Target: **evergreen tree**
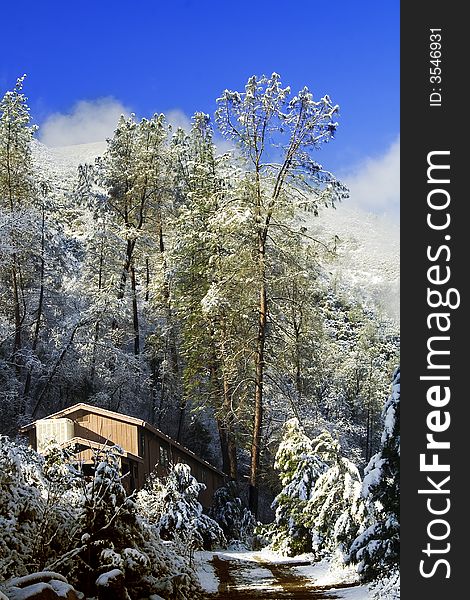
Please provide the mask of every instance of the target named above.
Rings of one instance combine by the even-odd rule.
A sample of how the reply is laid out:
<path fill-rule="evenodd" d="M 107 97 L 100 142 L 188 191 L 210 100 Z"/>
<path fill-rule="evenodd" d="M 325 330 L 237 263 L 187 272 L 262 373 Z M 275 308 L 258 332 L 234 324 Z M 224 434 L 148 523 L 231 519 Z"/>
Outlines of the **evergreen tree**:
<path fill-rule="evenodd" d="M 156 475 L 150 478 L 145 489 L 138 493 L 138 506 L 146 518 L 157 526 L 160 536 L 165 540 L 175 540 L 181 542 L 191 556 L 194 550 L 224 545 L 226 541 L 222 530 L 217 523 L 203 512 L 203 508 L 198 499 L 199 493 L 205 489 L 205 485 L 199 482 L 192 476 L 190 466 L 183 463 L 176 463 L 170 470 L 167 477 L 163 480 L 159 479 Z"/>
<path fill-rule="evenodd" d="M 26 265 L 31 259 L 32 249 L 35 245 L 37 232 L 36 217 L 32 209 L 36 192 L 33 176 L 33 167 L 30 144 L 36 127 L 30 125 L 31 119 L 26 97 L 22 92 L 25 75 L 17 80 L 14 90 L 7 92 L 0 102 L 0 225 L 1 229 L 0 260 L 3 283 L 8 291 L 8 302 L 5 308 L 8 327 L 8 337 L 12 339 L 10 355 L 6 357 L 8 366 L 12 367 L 17 379 L 21 378 L 25 360 L 23 349 L 27 311 L 25 295 Z M 16 406 L 20 413 L 24 411 L 24 405 L 16 397 Z M 12 386 L 11 395 L 17 391 Z"/>
<path fill-rule="evenodd" d="M 270 78 L 253 76 L 248 80 L 243 93 L 226 90 L 218 100 L 217 122 L 223 135 L 237 143 L 246 161 L 245 194 L 246 209 L 250 217 L 251 246 L 253 254 L 253 271 L 257 289 L 257 331 L 253 343 L 254 365 L 254 386 L 250 478 L 250 509 L 256 514 L 258 506 L 258 479 L 263 428 L 263 390 L 267 360 L 266 345 L 272 297 L 271 284 L 273 264 L 272 248 L 277 245 L 272 243 L 274 232 L 285 231 L 292 223 L 292 217 L 298 208 L 310 209 L 315 213 L 320 205 L 332 205 L 347 195 L 346 190 L 331 173 L 324 170 L 312 157 L 312 152 L 333 138 L 338 125 L 333 119 L 340 108 L 326 96 L 317 101 L 306 87 L 289 101 L 290 87 L 283 88 L 279 76 L 274 72 Z"/>
<path fill-rule="evenodd" d="M 239 543 L 250 549 L 252 548 L 254 532 L 256 524 L 253 514 L 244 506 L 242 501 L 238 494 L 236 483 L 232 480 L 227 484 L 217 489 L 214 494 L 212 505 L 210 509 L 209 514 L 221 527 L 230 546 Z"/>
<path fill-rule="evenodd" d="M 246 341 L 249 336 L 250 288 L 246 265 L 251 263 L 246 245 L 246 222 L 234 192 L 234 170 L 227 162 L 227 157 L 216 158 L 209 117 L 201 113 L 196 113 L 190 133 L 175 146 L 179 151 L 181 198 L 177 217 L 174 222 L 175 242 L 170 254 L 174 273 L 174 300 L 182 335 L 181 345 L 184 362 L 185 397 L 190 398 L 193 408 L 211 407 L 217 424 L 222 458 L 222 468 L 234 481 L 238 477 L 237 454 L 238 409 L 246 392 L 248 376 L 246 370 L 249 354 Z"/>
<path fill-rule="evenodd" d="M 273 529 L 272 547 L 290 556 L 313 550 L 311 530 L 307 523 L 305 510 L 314 491 L 315 485 L 320 475 L 326 471 L 328 465 L 315 453 L 312 441 L 305 435 L 297 419 L 293 418 L 285 423 L 283 437 L 276 455 L 275 467 L 279 472 L 282 487 L 281 491 L 274 500 L 272 506 L 275 510 L 275 519 Z"/>
<path fill-rule="evenodd" d="M 331 466 L 318 477 L 313 491 L 304 510 L 306 523 L 312 530 L 314 548 L 318 553 L 339 551 L 344 555 L 348 550 L 351 542 L 355 537 L 363 521 L 363 504 L 360 497 L 361 487 L 361 480 L 357 467 L 341 454 L 340 444 L 329 433 L 325 431 L 313 441 L 313 449 L 315 454 L 319 456 Z"/>
<path fill-rule="evenodd" d="M 363 485 L 362 494 L 367 504 L 369 525 L 365 531 L 355 539 L 350 548 L 350 561 L 358 564 L 358 571 L 366 581 L 389 574 L 391 570 L 398 569 L 400 545 L 399 533 L 400 529 L 400 482 L 399 477 L 400 455 L 400 436 L 399 427 L 400 405 L 400 371 L 398 367 L 394 373 L 391 393 L 383 410 L 384 425 L 379 452 L 372 457 L 366 469 Z"/>

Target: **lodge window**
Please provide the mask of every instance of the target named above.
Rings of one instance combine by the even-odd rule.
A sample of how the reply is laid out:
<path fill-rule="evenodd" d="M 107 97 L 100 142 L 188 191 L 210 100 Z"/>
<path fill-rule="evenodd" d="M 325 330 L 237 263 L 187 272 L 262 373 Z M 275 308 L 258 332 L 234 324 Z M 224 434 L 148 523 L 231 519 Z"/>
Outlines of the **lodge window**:
<path fill-rule="evenodd" d="M 145 434 L 143 430 L 140 431 L 139 440 L 139 446 L 140 456 L 143 457 L 145 456 Z"/>

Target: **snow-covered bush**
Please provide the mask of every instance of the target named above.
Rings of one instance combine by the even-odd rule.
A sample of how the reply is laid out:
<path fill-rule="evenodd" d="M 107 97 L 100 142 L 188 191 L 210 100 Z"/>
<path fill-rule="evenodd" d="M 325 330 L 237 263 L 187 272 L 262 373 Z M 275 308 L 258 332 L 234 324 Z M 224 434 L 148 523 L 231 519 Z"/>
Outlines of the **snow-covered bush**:
<path fill-rule="evenodd" d="M 276 455 L 275 466 L 280 472 L 280 477 L 283 488 L 274 500 L 272 506 L 275 510 L 275 521 L 271 529 L 271 544 L 274 549 L 290 556 L 310 551 L 312 547 L 311 529 L 307 523 L 305 509 L 311 497 L 316 482 L 319 476 L 326 471 L 327 465 L 320 457 L 315 454 L 312 442 L 303 431 L 298 421 L 295 417 L 284 424 L 284 435 Z"/>
<path fill-rule="evenodd" d="M 400 573 L 398 568 L 395 568 L 388 574 L 370 583 L 369 588 L 370 594 L 373 600 L 400 600 Z"/>
<path fill-rule="evenodd" d="M 70 576 L 73 581 L 79 582 L 81 589 L 87 594 L 96 592 L 95 582 L 102 571 L 118 564 L 124 571 L 126 551 L 139 540 L 140 534 L 134 503 L 127 495 L 121 481 L 118 456 L 115 448 L 95 452 L 93 474 L 90 480 L 81 478 L 81 494 L 75 499 L 78 515 L 75 536 L 76 547 L 69 562 Z M 149 561 L 142 557 L 141 561 L 143 565 Z M 135 573 L 131 572 L 131 578 L 134 579 Z M 140 561 L 134 560 L 135 565 Z"/>
<path fill-rule="evenodd" d="M 199 598 L 200 589 L 193 571 L 185 559 L 163 543 L 156 527 L 148 523 L 138 514 L 134 501 L 127 496 L 121 482 L 118 453 L 113 448 L 96 452 L 93 476 L 84 477 L 72 454 L 52 445 L 45 458 L 25 446 L 16 444 L 6 437 L 0 437 L 0 580 L 29 575 L 33 570 L 53 571 L 63 575 L 75 588 L 100 599 L 113 598 L 127 600 L 157 594 L 166 600 L 194 600 Z"/>
<path fill-rule="evenodd" d="M 202 549 L 209 549 L 226 544 L 225 536 L 221 528 L 216 522 L 203 512 L 203 508 L 198 499 L 199 493 L 205 488 L 205 484 L 200 483 L 192 476 L 189 465 L 179 463 L 172 466 L 166 478 L 162 480 L 155 476 L 150 478 L 145 489 L 140 491 L 137 497 L 137 501 L 139 509 L 149 522 L 156 525 L 162 539 L 179 541 L 190 554 L 195 550 Z"/>
<path fill-rule="evenodd" d="M 228 541 L 229 546 L 242 545 L 248 548 L 253 548 L 254 534 L 256 524 L 256 520 L 253 514 L 248 508 L 244 506 L 242 501 L 238 494 L 236 483 L 233 480 L 215 491 L 211 508 L 209 514 L 221 527 L 225 536 Z"/>
<path fill-rule="evenodd" d="M 70 541 L 72 528 L 77 516 L 73 507 L 64 498 L 64 490 L 71 490 L 73 486 L 73 475 L 63 460 L 62 451 L 56 448 L 51 448 L 51 454 L 44 458 L 34 451 L 23 445 L 16 444 L 7 437 L 1 436 L 0 441 L 0 579 L 15 576 L 23 576 L 32 570 L 38 571 L 44 568 L 49 561 L 67 551 Z"/>
<path fill-rule="evenodd" d="M 313 490 L 304 510 L 307 525 L 312 528 L 313 544 L 313 549 L 319 553 L 339 551 L 340 556 L 346 554 L 352 541 L 356 536 L 363 522 L 364 516 L 364 507 L 361 498 L 361 489 L 362 485 L 358 468 L 350 461 L 341 455 L 340 445 L 328 432 L 324 432 L 312 442 L 314 453 L 332 466 L 318 477 Z"/>
<path fill-rule="evenodd" d="M 62 568 L 67 567 L 68 576 L 73 583 L 87 594 L 96 595 L 101 599 L 112 598 L 132 599 L 158 594 L 165 598 L 183 600 L 198 597 L 198 586 L 192 571 L 182 558 L 175 556 L 174 551 L 165 547 L 159 536 L 157 529 L 147 524 L 139 514 L 134 500 L 127 495 L 122 483 L 117 447 L 96 452 L 93 476 L 89 482 L 82 478 L 82 492 L 78 500 L 79 514 L 75 548 L 71 550 L 68 557 L 59 561 Z"/>
<path fill-rule="evenodd" d="M 42 492 L 44 488 L 42 469 L 42 460 L 36 453 L 26 447 L 15 444 L 7 437 L 1 435 L 0 440 L 0 579 L 6 579 L 13 576 L 27 575 L 28 571 L 28 565 L 34 564 L 34 545 L 33 540 L 37 539 L 45 503 Z"/>
<path fill-rule="evenodd" d="M 365 581 L 382 577 L 398 568 L 400 545 L 400 507 L 399 503 L 400 483 L 399 479 L 400 447 L 399 419 L 400 413 L 400 371 L 398 367 L 394 374 L 391 394 L 383 410 L 384 425 L 379 452 L 372 457 L 366 469 L 362 491 L 367 507 L 367 529 L 355 539 L 351 546 L 349 561 L 358 564 L 358 572 Z"/>

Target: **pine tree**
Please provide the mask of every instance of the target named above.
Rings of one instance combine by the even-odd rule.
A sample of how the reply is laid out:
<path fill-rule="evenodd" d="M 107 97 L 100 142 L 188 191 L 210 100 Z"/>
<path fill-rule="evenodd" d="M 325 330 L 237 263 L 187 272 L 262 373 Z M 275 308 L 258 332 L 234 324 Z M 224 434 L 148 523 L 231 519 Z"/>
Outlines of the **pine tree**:
<path fill-rule="evenodd" d="M 203 508 L 198 499 L 199 493 L 205 488 L 205 484 L 199 483 L 191 473 L 190 466 L 183 463 L 176 463 L 170 470 L 165 480 L 161 480 L 155 475 L 149 479 L 146 488 L 139 492 L 138 499 L 138 506 L 146 518 L 157 526 L 160 536 L 165 540 L 174 540 L 181 542 L 191 556 L 194 550 L 224 545 L 226 541 L 222 530 L 217 523 L 203 512 Z"/>
<path fill-rule="evenodd" d="M 275 467 L 279 472 L 282 488 L 271 505 L 275 509 L 274 534 L 271 545 L 274 549 L 291 556 L 312 550 L 312 539 L 311 530 L 307 523 L 305 510 L 314 491 L 315 485 L 320 475 L 326 471 L 328 465 L 315 453 L 312 441 L 305 435 L 297 419 L 293 418 L 285 423 L 283 437 L 276 454 Z"/>
<path fill-rule="evenodd" d="M 216 158 L 211 126 L 207 115 L 196 113 L 190 133 L 175 146 L 179 151 L 181 199 L 177 217 L 174 222 L 175 241 L 171 254 L 174 277 L 174 300 L 182 335 L 181 345 L 184 362 L 185 396 L 190 398 L 193 408 L 200 406 L 211 407 L 217 424 L 221 449 L 223 470 L 234 480 L 238 478 L 237 451 L 238 408 L 246 391 L 247 375 L 245 365 L 249 360 L 246 340 L 249 335 L 247 314 L 250 310 L 250 287 L 247 281 L 248 250 L 244 243 L 245 221 L 233 189 L 234 171 L 227 162 L 227 157 Z"/>
<path fill-rule="evenodd" d="M 238 494 L 237 484 L 231 480 L 228 484 L 217 489 L 214 494 L 212 505 L 209 512 L 210 517 L 214 519 L 221 527 L 230 546 L 242 544 L 247 548 L 251 549 L 253 545 L 253 540 L 256 523 L 254 516 L 243 503 Z"/>
<path fill-rule="evenodd" d="M 393 376 L 392 391 L 385 405 L 383 413 L 384 425 L 379 452 L 372 457 L 366 469 L 363 485 L 362 494 L 367 504 L 369 524 L 367 529 L 355 539 L 350 548 L 350 561 L 358 564 L 358 570 L 364 580 L 369 580 L 389 574 L 391 570 L 397 570 L 399 563 L 400 539 L 400 481 L 399 477 L 400 449 L 399 419 L 400 413 L 400 369 L 396 368 Z"/>
<path fill-rule="evenodd" d="M 271 236 L 273 231 L 291 225 L 291 219 L 295 209 L 301 207 L 317 211 L 319 205 L 331 205 L 347 195 L 344 187 L 312 158 L 312 152 L 333 138 L 338 124 L 333 120 L 340 107 L 333 105 L 328 95 L 316 102 L 306 87 L 289 101 L 290 87 L 283 88 L 279 76 L 274 72 L 270 78 L 253 76 L 248 80 L 243 93 L 226 90 L 218 100 L 217 121 L 222 134 L 239 145 L 247 165 L 245 182 L 246 204 L 251 220 L 253 267 L 258 295 L 257 318 L 257 332 L 254 344 L 254 388 L 250 480 L 250 508 L 256 515 L 258 504 L 258 478 L 263 427 L 263 393 L 266 359 L 266 343 L 271 300 L 270 277 L 273 264 Z M 276 143 L 276 154 L 272 147 Z"/>
<path fill-rule="evenodd" d="M 24 358 L 22 353 L 24 336 L 24 323 L 26 316 L 24 281 L 24 266 L 25 258 L 30 257 L 30 249 L 31 239 L 34 235 L 35 223 L 30 210 L 36 192 L 33 179 L 33 169 L 30 144 L 36 127 L 30 125 L 31 119 L 26 97 L 22 91 L 25 76 L 19 78 L 13 91 L 8 91 L 0 102 L 0 206 L 4 241 L 2 245 L 6 253 L 6 270 L 9 280 L 7 284 L 10 290 L 14 333 L 11 360 L 15 367 L 17 376 L 21 375 Z"/>
<path fill-rule="evenodd" d="M 361 487 L 361 480 L 357 467 L 341 454 L 340 444 L 326 430 L 313 441 L 313 451 L 331 466 L 318 477 L 312 494 L 304 510 L 307 524 L 312 530 L 314 548 L 318 553 L 339 551 L 343 555 L 347 552 L 351 542 L 355 537 L 363 521 L 363 504 L 360 497 Z"/>

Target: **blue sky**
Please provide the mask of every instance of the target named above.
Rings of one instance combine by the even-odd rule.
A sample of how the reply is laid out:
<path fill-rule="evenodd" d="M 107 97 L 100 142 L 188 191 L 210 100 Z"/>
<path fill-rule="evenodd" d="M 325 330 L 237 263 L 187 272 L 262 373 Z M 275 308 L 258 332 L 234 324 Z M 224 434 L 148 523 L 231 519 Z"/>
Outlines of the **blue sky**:
<path fill-rule="evenodd" d="M 217 97 L 224 88 L 241 90 L 250 75 L 277 72 L 295 92 L 306 84 L 318 97 L 328 93 L 341 108 L 337 138 L 317 159 L 332 170 L 347 171 L 362 162 L 378 160 L 389 152 L 399 133 L 399 1 L 340 0 L 333 3 L 321 3 L 308 0 L 294 2 L 274 0 L 267 1 L 149 0 L 83 0 L 79 2 L 27 1 L 15 5 L 9 2 L 2 9 L 4 51 L 0 65 L 0 84 L 2 93 L 13 86 L 18 75 L 28 73 L 25 89 L 35 119 L 41 126 L 54 113 L 72 113 L 78 101 L 88 100 L 90 108 L 97 99 L 105 97 L 118 108 L 122 106 L 144 116 L 157 112 L 180 111 L 190 116 L 197 109 L 213 114 Z"/>

